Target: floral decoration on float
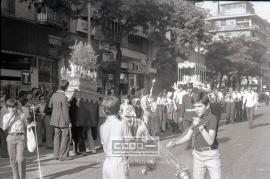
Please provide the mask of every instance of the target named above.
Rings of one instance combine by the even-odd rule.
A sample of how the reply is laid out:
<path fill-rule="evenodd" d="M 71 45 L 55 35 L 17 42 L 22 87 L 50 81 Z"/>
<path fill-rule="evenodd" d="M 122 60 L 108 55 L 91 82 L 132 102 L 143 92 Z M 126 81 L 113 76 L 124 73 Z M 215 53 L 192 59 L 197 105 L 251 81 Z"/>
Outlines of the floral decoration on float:
<path fill-rule="evenodd" d="M 96 81 L 97 75 L 97 66 L 96 64 L 97 56 L 92 46 L 87 43 L 79 42 L 76 41 L 74 45 L 70 47 L 71 51 L 70 56 L 68 60 L 69 64 L 68 67 L 63 67 L 60 72 L 61 78 L 66 80 L 69 81 L 69 86 L 67 91 L 70 92 L 81 92 L 79 97 L 82 97 L 82 93 L 89 93 L 95 94 L 97 89 L 97 85 Z M 88 96 L 82 98 L 91 99 L 91 97 L 87 97 Z"/>

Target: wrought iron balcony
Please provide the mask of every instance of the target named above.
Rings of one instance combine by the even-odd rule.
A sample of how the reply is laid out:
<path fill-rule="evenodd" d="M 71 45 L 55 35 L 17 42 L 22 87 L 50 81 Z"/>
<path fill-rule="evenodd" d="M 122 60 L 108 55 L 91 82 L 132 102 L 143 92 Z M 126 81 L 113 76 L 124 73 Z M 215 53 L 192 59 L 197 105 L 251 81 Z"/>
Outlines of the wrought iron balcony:
<path fill-rule="evenodd" d="M 37 14 L 37 21 L 40 23 L 45 24 L 49 24 L 59 26 L 63 26 L 62 20 L 60 18 L 58 14 L 58 13 L 51 9 L 47 7 L 43 7 L 40 12 L 40 13 Z"/>
<path fill-rule="evenodd" d="M 1 0 L 1 12 L 8 14 L 15 14 L 15 0 Z"/>

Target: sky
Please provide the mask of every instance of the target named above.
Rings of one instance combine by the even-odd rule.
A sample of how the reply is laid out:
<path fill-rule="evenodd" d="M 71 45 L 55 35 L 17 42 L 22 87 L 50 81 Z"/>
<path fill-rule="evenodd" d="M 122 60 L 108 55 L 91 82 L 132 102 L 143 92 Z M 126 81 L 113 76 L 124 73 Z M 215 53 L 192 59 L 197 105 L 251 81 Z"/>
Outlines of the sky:
<path fill-rule="evenodd" d="M 255 13 L 262 18 L 267 20 L 270 24 L 270 1 L 249 1 L 255 6 L 253 6 L 255 10 Z M 204 1 L 202 7 L 206 8 L 210 8 L 212 9 L 211 12 L 217 12 L 217 2 L 209 1 Z M 221 4 L 224 1 L 220 1 Z M 227 2 L 229 2 L 228 0 Z"/>

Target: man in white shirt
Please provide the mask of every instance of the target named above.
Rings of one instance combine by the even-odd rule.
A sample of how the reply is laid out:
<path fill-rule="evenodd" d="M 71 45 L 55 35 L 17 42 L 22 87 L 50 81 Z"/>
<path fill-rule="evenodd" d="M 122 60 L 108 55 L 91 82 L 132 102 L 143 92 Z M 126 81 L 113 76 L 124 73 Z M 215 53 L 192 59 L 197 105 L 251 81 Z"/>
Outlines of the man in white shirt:
<path fill-rule="evenodd" d="M 225 98 L 226 104 L 226 116 L 227 124 L 231 122 L 234 122 L 235 118 L 235 104 L 236 96 L 235 92 L 234 92 L 232 87 L 230 87 L 228 92 Z"/>
<path fill-rule="evenodd" d="M 182 100 L 184 95 L 187 94 L 186 90 L 184 90 L 182 85 L 180 84 L 178 84 L 176 91 L 174 93 L 173 100 L 174 100 L 177 107 L 177 116 L 178 120 L 177 118 L 178 122 L 177 123 L 178 127 L 177 131 L 178 133 L 181 128 L 182 126 L 182 120 L 183 120 L 181 116 L 182 111 L 181 110 L 183 109 L 183 105 Z"/>
<path fill-rule="evenodd" d="M 243 100 L 242 102 L 243 98 L 242 95 L 240 91 L 240 89 L 237 89 L 235 93 L 236 94 L 235 109 L 236 115 L 236 119 L 234 120 L 238 121 L 242 121 L 242 116 L 243 112 L 242 107 L 243 103 L 242 105 Z"/>
<path fill-rule="evenodd" d="M 142 113 L 143 119 L 144 121 L 147 126 L 147 127 L 150 132 L 150 126 L 151 122 L 150 120 L 151 106 L 149 95 L 145 89 L 143 92 L 143 95 L 141 99 L 141 107 L 143 111 L 143 115 Z"/>
<path fill-rule="evenodd" d="M 248 87 L 248 89 L 244 96 L 243 100 L 243 104 L 242 108 L 246 107 L 246 113 L 249 124 L 249 128 L 251 129 L 253 128 L 254 112 L 254 108 L 257 107 L 258 103 L 256 95 L 252 90 L 251 87 Z"/>
<path fill-rule="evenodd" d="M 268 89 L 265 93 L 266 101 L 266 105 L 268 106 L 269 105 L 270 93 Z"/>

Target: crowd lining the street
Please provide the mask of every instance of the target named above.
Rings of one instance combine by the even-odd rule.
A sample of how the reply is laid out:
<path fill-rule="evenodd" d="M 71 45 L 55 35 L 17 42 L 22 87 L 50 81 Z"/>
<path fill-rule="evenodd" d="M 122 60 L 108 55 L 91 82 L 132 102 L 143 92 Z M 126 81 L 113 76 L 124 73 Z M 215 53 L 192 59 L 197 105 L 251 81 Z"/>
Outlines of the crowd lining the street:
<path fill-rule="evenodd" d="M 171 90 L 163 90 L 157 95 L 152 95 L 152 90 L 145 90 L 139 95 L 133 92 L 116 98 L 112 93 L 103 99 L 100 97 L 98 102 L 88 101 L 70 96 L 68 99 L 65 93 L 68 86 L 68 82 L 64 80 L 60 83 L 60 88 L 57 92 L 49 91 L 44 95 L 37 88 L 33 88 L 31 92 L 21 91 L 18 97 L 14 98 L 7 98 L 6 94 L 1 94 L 1 112 L 0 125 L 1 129 L 0 133 L 1 141 L 1 157 L 7 157 L 9 156 L 14 178 L 24 179 L 26 168 L 24 156 L 25 140 L 25 129 L 36 125 L 37 131 L 38 144 L 41 148 L 44 144 L 47 149 L 54 149 L 54 159 L 61 161 L 72 160 L 69 154 L 70 143 L 73 143 L 73 151 L 74 155 L 84 155 L 88 150 L 92 153 L 96 153 L 96 147 L 103 145 L 104 152 L 109 156 L 111 151 L 105 146 L 110 142 L 108 137 L 119 130 L 123 131 L 124 136 L 131 136 L 139 138 L 145 136 L 157 136 L 168 131 L 176 133 L 183 133 L 189 130 L 193 125 L 197 126 L 199 122 L 195 125 L 194 122 L 197 113 L 194 107 L 194 97 L 206 107 L 209 105 L 209 110 L 216 118 L 218 127 L 218 122 L 225 111 L 227 123 L 239 122 L 244 120 L 248 120 L 249 128 L 253 128 L 254 111 L 257 107 L 259 103 L 259 96 L 257 92 L 250 87 L 238 89 L 229 88 L 228 90 L 222 91 L 215 88 L 209 91 L 203 90 L 193 87 L 192 83 L 183 84 L 175 83 Z M 117 177 L 121 176 L 121 172 L 117 172 L 113 173 L 112 167 L 116 161 L 108 161 L 104 165 L 103 174 L 103 178 L 110 178 L 111 175 Z M 217 149 L 216 135 L 217 128 L 213 127 L 215 133 L 214 142 L 208 145 L 216 147 L 211 149 Z M 266 105 L 269 105 L 269 91 L 265 91 L 265 97 Z M 175 146 L 177 142 L 168 144 L 169 148 Z M 203 147 L 197 146 L 197 151 L 204 151 Z M 122 173 L 124 179 L 127 174 L 126 168 Z M 121 160 L 123 167 L 126 167 L 126 163 Z M 10 122 L 12 121 L 23 121 L 22 123 Z M 116 121 L 124 121 L 120 125 Z M 198 97 L 202 92 L 205 96 Z M 107 121 L 112 121 L 110 126 Z M 200 132 L 204 129 L 198 128 Z M 194 146 L 188 145 L 189 148 Z M 119 110 L 117 106 L 119 102 Z"/>

